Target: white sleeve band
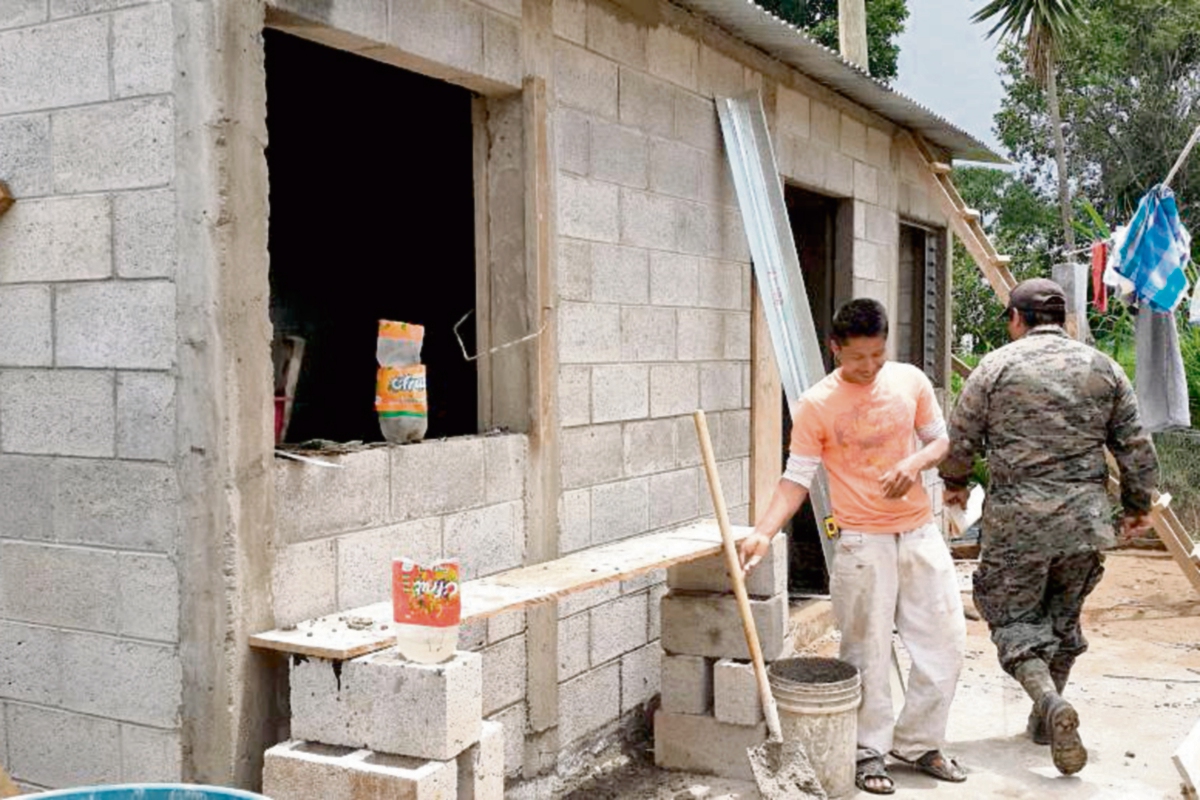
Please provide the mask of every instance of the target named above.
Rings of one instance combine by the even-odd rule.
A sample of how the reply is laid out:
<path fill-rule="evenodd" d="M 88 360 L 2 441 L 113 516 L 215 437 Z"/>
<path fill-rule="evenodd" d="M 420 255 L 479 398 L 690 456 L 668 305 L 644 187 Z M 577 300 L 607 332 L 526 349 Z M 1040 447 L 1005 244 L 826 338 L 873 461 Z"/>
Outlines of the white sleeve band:
<path fill-rule="evenodd" d="M 807 489 L 811 486 L 821 462 L 820 457 L 790 455 L 786 467 L 783 478 L 799 485 Z"/>
<path fill-rule="evenodd" d="M 939 419 L 917 429 L 917 434 L 922 443 L 927 444 L 941 438 L 948 438 L 948 431 L 945 423 L 943 419 Z"/>

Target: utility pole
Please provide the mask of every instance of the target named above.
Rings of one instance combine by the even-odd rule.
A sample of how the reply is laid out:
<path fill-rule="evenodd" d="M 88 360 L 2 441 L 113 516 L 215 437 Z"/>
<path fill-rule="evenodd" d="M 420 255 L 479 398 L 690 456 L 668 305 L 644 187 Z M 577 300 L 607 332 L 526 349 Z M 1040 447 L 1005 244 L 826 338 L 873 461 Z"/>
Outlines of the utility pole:
<path fill-rule="evenodd" d="M 840 52 L 844 58 L 865 70 L 869 70 L 869 55 L 866 24 L 865 0 L 838 0 L 839 16 L 839 30 Z"/>

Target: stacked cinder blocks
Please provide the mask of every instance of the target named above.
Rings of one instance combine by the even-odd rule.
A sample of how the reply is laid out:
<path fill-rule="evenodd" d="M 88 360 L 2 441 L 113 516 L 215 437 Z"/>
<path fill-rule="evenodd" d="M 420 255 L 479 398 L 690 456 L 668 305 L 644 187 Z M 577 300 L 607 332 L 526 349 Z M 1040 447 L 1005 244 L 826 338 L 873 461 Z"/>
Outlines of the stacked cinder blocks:
<path fill-rule="evenodd" d="M 394 648 L 342 662 L 294 656 L 291 671 L 292 740 L 268 750 L 264 766 L 264 792 L 274 800 L 356 800 L 369 797 L 405 798 L 411 800 L 502 800 L 504 787 L 504 726 L 483 720 L 482 657 L 477 653 L 459 652 L 448 662 L 431 665 L 407 661 Z"/>
<path fill-rule="evenodd" d="M 744 750 L 765 740 L 766 730 L 744 633 L 723 553 L 709 558 L 672 567 L 668 572 L 668 594 L 662 598 L 662 706 L 655 716 L 655 756 L 658 766 L 745 780 L 754 779 Z M 787 649 L 787 537 L 777 536 L 767 557 L 747 578 L 747 591 L 765 661 L 780 659 Z"/>

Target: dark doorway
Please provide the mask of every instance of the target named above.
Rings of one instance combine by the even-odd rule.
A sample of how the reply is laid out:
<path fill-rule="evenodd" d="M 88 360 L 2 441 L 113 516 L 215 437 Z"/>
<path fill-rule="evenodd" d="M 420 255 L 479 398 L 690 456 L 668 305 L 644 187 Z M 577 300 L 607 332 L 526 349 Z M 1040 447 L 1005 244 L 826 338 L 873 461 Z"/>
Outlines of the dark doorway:
<path fill-rule="evenodd" d="M 897 348 L 897 360 L 915 365 L 924 371 L 936 388 L 945 387 L 946 332 L 943 327 L 945 317 L 945 271 L 942 261 L 942 231 L 902 222 L 899 233 L 898 306 L 894 325 Z"/>
<path fill-rule="evenodd" d="M 808 299 L 822 349 L 827 373 L 833 368 L 832 355 L 826 345 L 835 309 L 836 285 L 838 200 L 790 186 L 785 186 L 785 200 L 798 253 Z M 810 502 L 806 501 L 800 511 L 784 529 L 790 535 L 789 564 L 789 591 L 794 595 L 828 594 L 829 578 L 824 559 L 820 532 Z M 791 432 L 790 412 L 785 398 L 783 428 L 783 457 L 786 463 Z"/>
<path fill-rule="evenodd" d="M 377 325 L 380 318 L 415 323 L 426 327 L 422 360 L 427 370 L 430 438 L 477 433 L 477 378 L 475 364 L 464 360 L 452 328 L 476 303 L 471 94 L 462 88 L 272 30 L 264 31 L 266 59 L 269 194 L 270 312 L 276 335 L 297 335 L 307 340 L 287 440 L 382 441 L 374 405 Z M 474 315 L 458 331 L 471 351 L 475 342 Z"/>

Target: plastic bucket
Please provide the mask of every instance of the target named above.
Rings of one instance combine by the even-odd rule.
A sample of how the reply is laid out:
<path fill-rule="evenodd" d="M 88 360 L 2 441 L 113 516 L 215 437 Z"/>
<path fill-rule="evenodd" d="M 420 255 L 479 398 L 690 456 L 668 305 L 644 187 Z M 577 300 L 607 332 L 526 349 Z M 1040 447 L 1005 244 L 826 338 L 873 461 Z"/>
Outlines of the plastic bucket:
<path fill-rule="evenodd" d="M 782 733 L 785 740 L 798 740 L 804 745 L 815 772 L 829 797 L 840 797 L 854 792 L 855 762 L 857 742 L 857 710 L 861 702 L 861 683 L 857 668 L 845 662 L 828 658 L 792 658 L 775 661 L 768 668 L 769 683 L 778 708 Z"/>
<path fill-rule="evenodd" d="M 45 800 L 52 798 L 63 800 L 271 800 L 263 795 L 241 790 L 212 786 L 177 784 L 128 784 L 124 785 L 95 786 L 53 791 L 23 797 Z"/>

